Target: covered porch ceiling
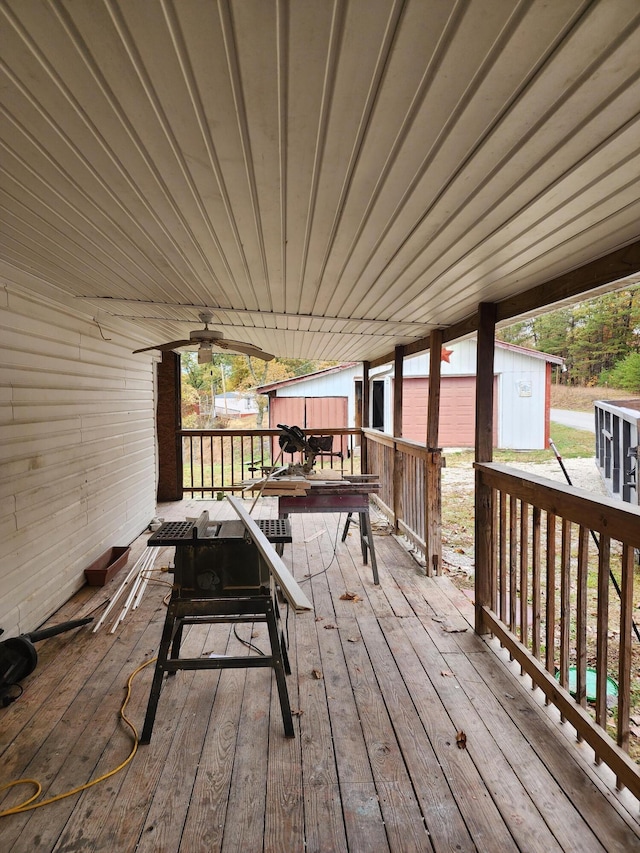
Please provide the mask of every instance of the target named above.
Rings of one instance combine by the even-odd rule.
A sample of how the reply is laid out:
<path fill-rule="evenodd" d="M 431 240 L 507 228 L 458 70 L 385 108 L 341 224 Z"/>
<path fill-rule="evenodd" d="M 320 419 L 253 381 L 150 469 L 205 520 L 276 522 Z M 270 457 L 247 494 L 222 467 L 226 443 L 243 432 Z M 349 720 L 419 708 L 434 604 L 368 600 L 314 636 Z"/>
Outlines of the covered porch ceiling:
<path fill-rule="evenodd" d="M 224 335 L 287 357 L 380 361 L 400 345 L 417 351 L 433 329 L 443 329 L 445 341 L 473 330 L 478 303 L 497 302 L 499 321 L 534 312 L 544 305 L 609 286 L 640 269 L 640 63 L 640 6 L 636 0 L 457 0 L 0 0 L 1 214 L 0 278 L 81 308 L 102 324 L 131 322 L 143 345 L 188 337 L 206 306 Z"/>

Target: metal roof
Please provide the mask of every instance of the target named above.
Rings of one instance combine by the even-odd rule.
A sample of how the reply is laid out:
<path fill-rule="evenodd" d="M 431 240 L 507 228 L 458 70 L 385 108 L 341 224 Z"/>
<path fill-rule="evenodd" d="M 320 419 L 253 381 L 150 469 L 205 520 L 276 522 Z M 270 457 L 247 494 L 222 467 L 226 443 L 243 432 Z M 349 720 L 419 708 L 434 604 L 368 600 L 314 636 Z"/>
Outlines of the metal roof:
<path fill-rule="evenodd" d="M 0 279 L 82 307 L 105 323 L 113 316 L 131 321 L 145 343 L 185 337 L 198 323 L 198 307 L 210 307 L 226 337 L 251 343 L 282 356 L 346 361 L 379 358 L 401 344 L 409 346 L 436 328 L 453 329 L 471 318 L 481 302 L 508 302 L 511 314 L 611 280 L 612 267 L 565 290 L 553 281 L 626 246 L 634 250 L 617 255 L 616 276 L 638 271 L 640 132 L 640 3 L 628 0 L 245 0 L 0 0 L 1 216 Z M 535 302 L 520 297 L 537 287 Z"/>

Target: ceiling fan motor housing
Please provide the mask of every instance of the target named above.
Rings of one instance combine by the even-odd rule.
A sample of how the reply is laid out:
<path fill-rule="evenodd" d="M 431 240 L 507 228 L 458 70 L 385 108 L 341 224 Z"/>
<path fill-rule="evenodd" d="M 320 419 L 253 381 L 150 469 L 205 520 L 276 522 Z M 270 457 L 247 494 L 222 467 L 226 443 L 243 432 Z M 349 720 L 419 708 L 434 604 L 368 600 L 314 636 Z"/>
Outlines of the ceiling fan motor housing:
<path fill-rule="evenodd" d="M 218 341 L 223 340 L 223 333 L 218 330 L 212 329 L 203 329 L 201 330 L 194 330 L 190 332 L 190 338 L 193 342 L 213 344 Z"/>

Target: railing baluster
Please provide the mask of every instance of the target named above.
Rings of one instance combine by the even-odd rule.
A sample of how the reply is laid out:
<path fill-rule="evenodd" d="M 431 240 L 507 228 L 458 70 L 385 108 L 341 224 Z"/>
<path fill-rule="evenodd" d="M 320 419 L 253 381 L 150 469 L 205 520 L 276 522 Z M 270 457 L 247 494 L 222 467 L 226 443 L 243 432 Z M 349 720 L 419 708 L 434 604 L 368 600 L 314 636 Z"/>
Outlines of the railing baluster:
<path fill-rule="evenodd" d="M 491 577 L 490 582 L 491 606 L 494 611 L 498 608 L 499 584 L 499 543 L 493 535 L 491 545 Z M 492 489 L 491 494 L 492 530 L 494 531 L 498 530 L 499 494 L 496 489 Z"/>
<path fill-rule="evenodd" d="M 587 635 L 587 587 L 589 536 L 586 528 L 580 524 L 579 533 L 576 582 L 577 586 L 576 597 L 576 692 L 575 696 L 576 700 L 582 707 L 586 707 L 586 677 L 587 655 L 586 645 Z M 579 734 L 577 740 L 582 740 Z"/>
<path fill-rule="evenodd" d="M 220 449 L 220 489 L 224 490 L 226 486 L 225 467 L 226 464 L 225 459 L 225 439 L 222 435 L 219 437 Z"/>
<path fill-rule="evenodd" d="M 499 544 L 500 612 L 500 617 L 501 621 L 506 622 L 507 618 L 507 501 L 505 493 L 500 490 L 499 495 L 499 532 L 498 536 Z"/>
<path fill-rule="evenodd" d="M 563 518 L 562 523 L 560 595 L 560 684 L 568 690 L 569 682 L 570 631 L 571 620 L 570 615 L 571 580 L 571 522 Z"/>
<path fill-rule="evenodd" d="M 522 644 L 528 647 L 528 586 L 529 564 L 528 555 L 529 533 L 529 505 L 525 502 L 521 502 L 520 509 L 520 603 L 520 636 Z"/>
<path fill-rule="evenodd" d="M 596 723 L 606 729 L 607 717 L 608 652 L 609 598 L 610 539 L 610 537 L 600 534 L 599 542 L 597 592 L 596 652 L 597 667 L 596 674 L 596 702 L 595 715 Z M 601 758 L 597 754 L 595 763 L 601 763 Z"/>
<path fill-rule="evenodd" d="M 547 513 L 547 547 L 546 570 L 546 605 L 545 628 L 545 658 L 546 668 L 549 673 L 555 674 L 555 656 L 556 600 L 556 516 L 552 513 Z"/>
<path fill-rule="evenodd" d="M 509 626 L 511 631 L 515 633 L 516 629 L 517 609 L 517 500 L 515 496 L 510 496 L 509 528 Z"/>
<path fill-rule="evenodd" d="M 617 720 L 618 728 L 617 737 L 618 745 L 627 752 L 629 752 L 631 671 L 633 593 L 634 563 L 634 549 L 625 544 L 622 551 L 621 563 L 620 606 L 620 628 L 618 682 L 618 709 Z"/>
<path fill-rule="evenodd" d="M 193 496 L 194 476 L 194 464 L 193 443 L 192 439 L 191 445 L 190 468 L 190 472 L 191 492 Z"/>
<path fill-rule="evenodd" d="M 204 461 L 205 457 L 204 446 L 204 439 L 205 438 L 201 437 L 200 446 L 200 482 L 201 490 L 200 492 L 201 498 L 204 498 L 204 485 L 205 481 L 204 474 Z"/>
<path fill-rule="evenodd" d="M 244 480 L 246 476 L 245 463 L 245 437 L 241 435 L 240 440 L 240 480 Z"/>
<path fill-rule="evenodd" d="M 532 543 L 532 653 L 536 659 L 540 659 L 540 639 L 541 617 L 541 511 L 539 507 L 533 506 L 532 532 L 533 536 Z"/>

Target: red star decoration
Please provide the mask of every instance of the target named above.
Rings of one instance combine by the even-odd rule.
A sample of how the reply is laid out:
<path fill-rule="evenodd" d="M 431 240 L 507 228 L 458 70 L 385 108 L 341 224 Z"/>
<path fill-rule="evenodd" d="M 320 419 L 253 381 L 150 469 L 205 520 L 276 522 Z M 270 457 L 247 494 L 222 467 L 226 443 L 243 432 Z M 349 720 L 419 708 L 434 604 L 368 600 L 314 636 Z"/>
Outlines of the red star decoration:
<path fill-rule="evenodd" d="M 453 353 L 453 350 L 448 349 L 444 346 L 441 351 L 441 361 L 445 362 L 450 363 L 450 357 Z"/>

